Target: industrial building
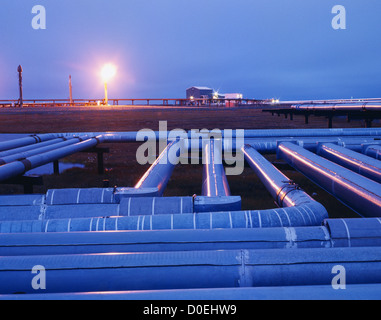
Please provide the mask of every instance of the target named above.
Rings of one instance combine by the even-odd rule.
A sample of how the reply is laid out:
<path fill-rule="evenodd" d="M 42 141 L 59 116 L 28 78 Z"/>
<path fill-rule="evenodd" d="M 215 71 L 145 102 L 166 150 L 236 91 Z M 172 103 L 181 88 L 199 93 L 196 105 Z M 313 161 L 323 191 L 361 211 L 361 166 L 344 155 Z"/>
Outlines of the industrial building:
<path fill-rule="evenodd" d="M 186 90 L 186 95 L 187 99 L 205 99 L 203 98 L 209 99 L 213 98 L 213 94 L 214 90 L 210 88 L 206 87 L 198 86 L 194 86 L 187 89 Z"/>

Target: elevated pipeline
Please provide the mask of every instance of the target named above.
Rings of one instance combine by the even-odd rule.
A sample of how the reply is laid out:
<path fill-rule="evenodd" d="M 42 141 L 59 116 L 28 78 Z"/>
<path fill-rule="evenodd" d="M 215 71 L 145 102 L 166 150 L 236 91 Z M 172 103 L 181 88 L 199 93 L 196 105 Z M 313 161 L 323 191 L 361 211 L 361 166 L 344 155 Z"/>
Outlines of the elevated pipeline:
<path fill-rule="evenodd" d="M 36 155 L 31 156 L 22 160 L 9 163 L 0 166 L 0 181 L 3 181 L 21 174 L 29 170 L 54 161 L 74 153 L 82 151 L 90 148 L 95 146 L 102 141 L 100 137 L 93 137 L 80 142 L 54 150 L 49 151 Z"/>
<path fill-rule="evenodd" d="M 377 217 L 381 215 L 381 191 L 380 184 L 329 161 L 298 146 L 292 143 L 285 142 L 279 144 L 278 151 L 278 155 L 296 169 L 326 190 L 332 194 L 359 214 L 366 217 Z"/>
<path fill-rule="evenodd" d="M 362 175 L 375 181 L 381 184 L 381 162 L 370 157 L 366 156 L 362 154 L 336 145 L 331 143 L 322 144 L 318 147 L 317 154 L 326 158 L 357 173 Z"/>

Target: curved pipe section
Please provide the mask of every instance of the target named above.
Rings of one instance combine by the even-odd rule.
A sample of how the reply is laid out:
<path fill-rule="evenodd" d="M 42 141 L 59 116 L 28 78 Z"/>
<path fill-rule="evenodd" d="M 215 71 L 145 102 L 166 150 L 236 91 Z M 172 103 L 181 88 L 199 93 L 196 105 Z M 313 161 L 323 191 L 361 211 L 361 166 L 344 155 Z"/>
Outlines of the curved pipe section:
<path fill-rule="evenodd" d="M 282 142 L 278 148 L 278 156 L 282 158 L 288 163 L 303 174 L 326 190 L 332 194 L 359 214 L 366 217 L 376 217 L 381 216 L 381 191 L 380 184 L 329 161 L 294 144 L 287 142 Z"/>
<path fill-rule="evenodd" d="M 336 145 L 331 143 L 324 143 L 326 144 L 321 144 L 318 148 L 317 154 L 344 167 L 345 167 L 357 173 L 373 180 L 381 184 L 381 162 L 372 158 L 345 148 Z"/>
<path fill-rule="evenodd" d="M 277 169 L 258 152 L 251 146 L 247 145 L 242 148 L 246 160 L 265 186 L 280 207 L 291 207 L 303 204 L 308 204 L 315 201 L 310 196 L 300 189 L 286 176 Z M 322 215 L 328 217 L 328 216 L 324 208 L 325 213 Z"/>
<path fill-rule="evenodd" d="M 265 186 L 275 200 L 279 207 L 295 207 L 303 205 L 304 207 L 308 207 L 321 222 L 329 216 L 324 206 L 314 200 L 307 194 L 301 190 L 286 176 L 277 169 L 258 152 L 250 146 L 246 144 L 242 149 L 246 160 Z"/>
<path fill-rule="evenodd" d="M 204 159 L 203 173 L 202 194 L 204 196 L 210 197 L 227 196 L 231 196 L 230 190 L 222 162 L 222 140 L 211 139 L 208 143 L 206 143 L 203 149 Z"/>

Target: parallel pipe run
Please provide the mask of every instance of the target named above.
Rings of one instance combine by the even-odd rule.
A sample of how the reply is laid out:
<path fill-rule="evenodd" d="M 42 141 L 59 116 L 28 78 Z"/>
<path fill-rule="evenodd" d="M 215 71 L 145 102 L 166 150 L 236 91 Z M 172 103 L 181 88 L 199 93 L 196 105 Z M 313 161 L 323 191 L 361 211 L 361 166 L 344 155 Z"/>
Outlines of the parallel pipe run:
<path fill-rule="evenodd" d="M 202 194 L 204 196 L 210 197 L 225 196 L 230 196 L 230 190 L 222 162 L 222 140 L 217 140 L 213 139 L 206 143 L 203 149 L 204 159 L 203 173 Z"/>
<path fill-rule="evenodd" d="M 32 136 L 16 139 L 10 140 L 8 141 L 0 142 L 0 151 L 3 151 L 16 148 L 25 146 L 57 138 L 62 137 L 62 134 L 41 134 L 37 135 L 30 135 Z"/>
<path fill-rule="evenodd" d="M 280 249 L 246 250 L 233 250 L 133 253 L 117 253 L 74 255 L 53 255 L 0 257 L 0 294 L 10 294 L 18 292 L 32 293 L 36 292 L 31 285 L 31 268 L 42 265 L 50 279 L 44 293 L 67 292 L 180 289 L 203 288 L 265 287 L 272 286 L 325 285 L 331 285 L 333 267 L 340 265 L 346 269 L 346 284 L 369 284 L 381 282 L 381 247 L 372 248 L 321 248 L 290 250 Z M 99 279 L 108 279 L 100 282 Z"/>
<path fill-rule="evenodd" d="M 0 181 L 3 181 L 13 177 L 24 173 L 29 170 L 54 161 L 77 152 L 85 150 L 95 146 L 102 141 L 102 137 L 94 137 L 75 144 L 63 147 L 40 154 L 29 157 L 22 160 L 13 162 L 0 166 Z"/>
<path fill-rule="evenodd" d="M 376 159 L 381 160 L 381 145 L 366 145 L 368 146 L 364 146 L 363 153 L 368 156 L 372 157 Z"/>
<path fill-rule="evenodd" d="M 334 144 L 329 143 L 325 144 L 321 144 L 318 148 L 317 154 L 326 158 L 327 159 L 332 161 L 353 171 L 371 179 L 377 182 L 381 183 L 381 162 L 370 157 L 364 155 L 336 145 Z"/>
<path fill-rule="evenodd" d="M 381 104 L 367 102 L 365 103 L 356 103 L 334 104 L 305 104 L 293 105 L 292 104 L 291 109 L 300 110 L 313 110 L 311 111 L 320 110 L 330 110 L 335 111 L 333 110 L 346 111 L 381 111 Z"/>
<path fill-rule="evenodd" d="M 136 189 L 153 188 L 158 188 L 158 195 L 161 196 L 164 192 L 168 182 L 169 181 L 175 166 L 179 161 L 179 160 L 183 146 L 183 141 L 181 140 L 170 142 L 167 146 L 135 186 Z"/>
<path fill-rule="evenodd" d="M 0 157 L 10 156 L 11 155 L 24 152 L 43 147 L 58 143 L 63 141 L 68 140 L 65 138 L 58 138 L 50 140 L 44 142 L 40 142 L 35 144 L 25 146 L 7 150 L 5 151 L 0 152 Z"/>
<path fill-rule="evenodd" d="M 1 165 L 15 161 L 20 160 L 22 160 L 32 156 L 41 154 L 49 151 L 58 149 L 84 140 L 81 138 L 74 138 L 64 141 L 63 141 L 53 144 L 46 146 L 40 146 L 39 148 L 35 148 L 35 149 L 22 152 L 21 153 L 19 152 L 11 155 L 0 157 L 0 165 Z M 39 146 L 39 144 L 35 145 Z"/>
<path fill-rule="evenodd" d="M 271 129 L 249 130 L 232 130 L 231 134 L 231 138 L 243 137 L 245 138 L 281 138 L 294 137 L 292 138 L 301 137 L 357 137 L 361 136 L 366 137 L 374 137 L 381 136 L 381 128 L 336 128 L 334 129 Z M 120 142 L 137 142 L 137 135 L 143 133 L 133 132 L 77 132 L 75 133 L 55 133 L 56 137 L 70 137 L 82 135 L 87 135 L 91 136 L 98 135 L 102 135 L 105 143 Z M 168 139 L 168 132 L 151 131 L 157 140 L 162 139 Z M 210 133 L 202 133 L 197 133 L 197 137 L 201 136 L 209 137 Z M 192 130 L 187 133 L 188 139 L 192 138 Z M 178 135 L 183 138 L 184 132 L 180 130 Z M 222 130 L 222 138 L 225 138 L 225 134 Z"/>
<path fill-rule="evenodd" d="M 292 143 L 284 142 L 279 145 L 278 150 L 278 155 L 296 169 L 326 190 L 335 196 L 344 203 L 361 215 L 367 217 L 376 217 L 381 216 L 381 189 L 378 183 L 353 172 L 316 155 Z"/>

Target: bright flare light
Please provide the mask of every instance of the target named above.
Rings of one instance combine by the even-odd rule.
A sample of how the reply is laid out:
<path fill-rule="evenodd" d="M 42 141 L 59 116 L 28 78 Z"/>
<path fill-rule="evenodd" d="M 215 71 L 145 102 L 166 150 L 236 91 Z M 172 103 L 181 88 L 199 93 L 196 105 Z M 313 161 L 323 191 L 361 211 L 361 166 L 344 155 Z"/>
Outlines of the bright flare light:
<path fill-rule="evenodd" d="M 105 95 L 105 104 L 108 105 L 108 95 L 107 82 L 113 78 L 116 74 L 116 68 L 113 64 L 109 63 L 105 65 L 104 65 L 103 69 L 102 67 L 101 75 L 103 79 L 104 83 Z"/>
<path fill-rule="evenodd" d="M 104 66 L 101 72 L 101 75 L 105 83 L 106 82 L 107 82 L 113 78 L 116 74 L 116 68 L 113 64 L 109 63 L 105 65 Z"/>

